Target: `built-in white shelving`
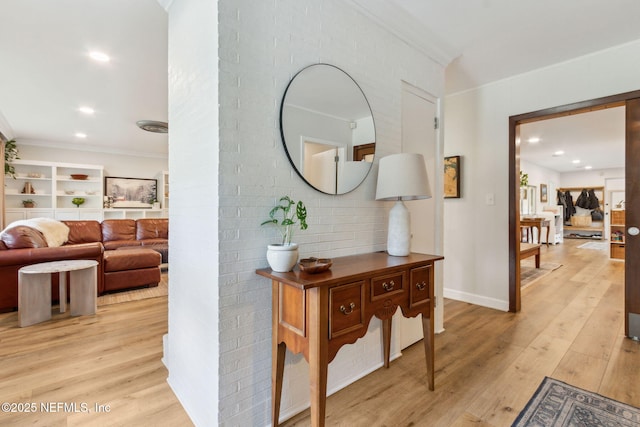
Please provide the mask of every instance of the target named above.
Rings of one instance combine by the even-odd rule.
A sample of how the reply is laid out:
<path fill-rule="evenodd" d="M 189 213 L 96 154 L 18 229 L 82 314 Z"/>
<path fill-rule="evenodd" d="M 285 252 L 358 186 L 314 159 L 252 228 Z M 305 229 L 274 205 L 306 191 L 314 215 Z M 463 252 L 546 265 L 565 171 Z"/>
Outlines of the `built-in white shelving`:
<path fill-rule="evenodd" d="M 158 218 L 167 217 L 168 201 L 168 172 L 162 172 L 159 179 L 160 183 L 157 199 L 161 202 L 162 209 L 117 209 L 103 208 L 104 194 L 104 167 L 100 165 L 77 164 L 22 160 L 16 160 L 11 163 L 15 166 L 16 178 L 5 176 L 5 204 L 6 224 L 19 220 L 43 217 L 65 220 L 96 220 L 124 218 Z M 23 201 L 31 198 L 35 203 L 35 208 L 24 208 Z M 75 198 L 82 198 L 86 201 L 78 207 L 71 202 Z M 86 179 L 74 179 L 71 175 L 87 175 Z M 29 188 L 31 192 L 25 193 Z"/>

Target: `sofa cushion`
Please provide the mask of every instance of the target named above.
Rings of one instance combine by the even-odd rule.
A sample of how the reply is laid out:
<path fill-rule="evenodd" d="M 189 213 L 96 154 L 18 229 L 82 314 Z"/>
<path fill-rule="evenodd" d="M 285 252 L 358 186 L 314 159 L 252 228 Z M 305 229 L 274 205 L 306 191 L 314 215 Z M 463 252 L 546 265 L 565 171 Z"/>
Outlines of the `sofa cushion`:
<path fill-rule="evenodd" d="M 69 227 L 69 233 L 67 245 L 72 244 L 90 243 L 102 241 L 102 231 L 100 222 L 92 220 L 70 220 L 66 221 L 61 221 Z"/>
<path fill-rule="evenodd" d="M 17 226 L 5 229 L 0 235 L 0 239 L 5 244 L 8 249 L 37 248 L 43 248 L 48 246 L 43 234 L 39 231 L 31 227 L 19 225 Z"/>
<path fill-rule="evenodd" d="M 132 219 L 108 219 L 102 221 L 101 225 L 102 229 L 102 238 L 103 242 L 122 240 L 129 240 L 136 241 L 136 221 Z"/>
<path fill-rule="evenodd" d="M 105 250 L 114 250 L 123 247 L 139 247 L 143 245 L 140 241 L 132 240 L 113 240 L 111 241 L 107 241 L 103 242 L 103 243 Z"/>
<path fill-rule="evenodd" d="M 136 220 L 136 240 L 155 239 L 168 239 L 168 219 L 164 218 L 145 218 Z"/>
<path fill-rule="evenodd" d="M 158 267 L 161 262 L 161 255 L 157 252 L 150 249 L 133 248 L 125 250 L 105 251 L 103 258 L 104 262 L 104 269 L 105 273 L 109 272 L 131 270 L 153 267 Z"/>

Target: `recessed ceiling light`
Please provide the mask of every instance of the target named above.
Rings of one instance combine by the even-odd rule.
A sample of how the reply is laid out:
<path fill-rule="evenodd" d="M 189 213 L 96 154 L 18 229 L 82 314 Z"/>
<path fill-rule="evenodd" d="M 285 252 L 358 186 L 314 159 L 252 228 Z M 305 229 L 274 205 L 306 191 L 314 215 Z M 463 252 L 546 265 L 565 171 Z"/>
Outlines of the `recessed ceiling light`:
<path fill-rule="evenodd" d="M 579 164 L 581 161 L 578 159 L 576 159 L 571 162 L 574 164 Z"/>
<path fill-rule="evenodd" d="M 553 156 L 560 156 L 564 155 L 565 152 L 561 150 L 555 152 L 554 151 Z"/>
<path fill-rule="evenodd" d="M 538 137 L 532 137 L 528 139 L 527 142 L 534 144 L 540 142 L 540 138 Z"/>
<path fill-rule="evenodd" d="M 79 132 L 78 132 L 74 135 L 78 138 L 79 138 L 83 139 L 87 137 L 87 134 Z"/>
<path fill-rule="evenodd" d="M 89 115 L 94 114 L 95 110 L 94 109 L 90 107 L 83 106 L 79 108 L 78 107 L 78 111 L 83 112 L 81 113 L 87 114 Z"/>
<path fill-rule="evenodd" d="M 110 57 L 106 54 L 102 52 L 97 51 L 93 51 L 91 52 L 90 52 L 89 56 L 93 59 L 100 62 L 106 62 L 110 61 Z"/>
<path fill-rule="evenodd" d="M 588 165 L 589 166 L 585 166 L 585 169 L 592 169 L 592 166 Z"/>

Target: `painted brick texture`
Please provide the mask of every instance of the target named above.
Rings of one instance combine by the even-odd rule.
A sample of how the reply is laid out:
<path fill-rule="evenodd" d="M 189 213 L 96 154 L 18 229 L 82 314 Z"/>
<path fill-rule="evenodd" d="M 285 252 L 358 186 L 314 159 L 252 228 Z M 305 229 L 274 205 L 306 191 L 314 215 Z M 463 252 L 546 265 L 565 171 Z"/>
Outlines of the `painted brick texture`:
<path fill-rule="evenodd" d="M 361 87 L 372 107 L 376 128 L 377 158 L 400 151 L 401 132 L 400 117 L 402 79 L 439 96 L 443 92 L 444 70 L 424 55 L 401 41 L 341 0 L 222 0 L 218 2 L 219 14 L 219 224 L 219 424 L 225 426 L 270 425 L 271 320 L 271 282 L 256 275 L 254 269 L 266 267 L 266 245 L 277 240 L 276 230 L 259 227 L 279 197 L 285 194 L 306 203 L 309 214 L 309 229 L 295 233 L 294 239 L 300 246 L 300 256 L 332 257 L 385 249 L 388 204 L 374 201 L 377 161 L 363 184 L 354 191 L 345 195 L 331 196 L 315 191 L 300 179 L 290 165 L 282 145 L 279 129 L 280 102 L 289 81 L 299 70 L 314 63 L 330 63 L 350 74 Z M 379 321 L 373 319 L 366 336 L 355 344 L 342 348 L 329 369 L 329 390 L 336 390 L 378 367 L 382 361 Z M 281 414 L 292 415 L 308 406 L 308 366 L 302 357 L 287 352 Z"/>

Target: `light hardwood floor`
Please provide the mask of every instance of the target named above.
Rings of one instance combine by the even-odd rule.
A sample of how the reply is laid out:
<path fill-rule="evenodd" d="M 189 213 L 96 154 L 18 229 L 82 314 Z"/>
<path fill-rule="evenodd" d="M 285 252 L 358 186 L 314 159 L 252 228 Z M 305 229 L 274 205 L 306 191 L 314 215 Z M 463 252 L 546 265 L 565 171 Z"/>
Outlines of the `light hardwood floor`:
<path fill-rule="evenodd" d="M 640 343 L 623 338 L 623 262 L 609 260 L 607 252 L 576 248 L 585 241 L 567 240 L 564 244 L 542 248 L 542 261 L 563 263 L 562 267 L 523 290 L 522 313 L 512 314 L 453 301 L 445 301 L 445 332 L 436 336 L 436 391 L 427 390 L 423 349 L 419 343 L 411 347 L 387 369 L 380 369 L 327 399 L 327 426 L 509 426 L 546 375 L 636 406 L 640 406 Z M 23 414 L 0 413 L 0 425 L 85 426 L 89 425 L 166 426 L 189 426 L 191 422 L 166 383 L 167 372 L 162 363 L 162 336 L 167 330 L 167 298 L 160 298 L 111 305 L 100 308 L 97 316 L 71 318 L 67 315 L 56 315 L 52 321 L 25 328 L 17 328 L 17 313 L 0 314 L 0 402 L 45 402 L 87 403 L 93 411 L 89 414 L 68 412 Z M 309 425 L 308 410 L 283 424 L 288 427 Z M 110 413 L 95 413 L 95 404 L 110 405 Z"/>
<path fill-rule="evenodd" d="M 542 262 L 559 262 L 562 267 L 523 290 L 521 312 L 517 314 L 506 313 L 455 301 L 445 301 L 445 332 L 436 336 L 436 388 L 434 392 L 427 390 L 423 349 L 419 343 L 407 349 L 402 357 L 392 362 L 389 369 L 380 369 L 328 398 L 326 422 L 328 426 L 510 426 L 546 375 L 630 404 L 640 407 L 640 343 L 624 338 L 623 282 L 624 262 L 608 260 L 608 252 L 577 248 L 584 240 L 567 240 L 564 244 L 541 248 Z M 309 414 L 307 410 L 283 424 L 288 427 L 309 425 Z"/>
<path fill-rule="evenodd" d="M 162 363 L 162 337 L 167 331 L 167 296 L 149 299 L 99 307 L 96 316 L 69 317 L 69 313 L 54 313 L 53 320 L 24 328 L 17 327 L 17 312 L 0 314 L 0 402 L 20 403 L 22 409 L 25 403 L 36 403 L 35 413 L 6 412 L 4 407 L 0 414 L 0 426 L 191 426 L 191 421 L 166 382 L 168 371 Z M 109 412 L 98 413 L 95 405 L 109 405 Z M 46 409 L 40 405 L 53 405 Z M 69 405 L 58 407 L 58 403 Z"/>

